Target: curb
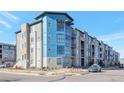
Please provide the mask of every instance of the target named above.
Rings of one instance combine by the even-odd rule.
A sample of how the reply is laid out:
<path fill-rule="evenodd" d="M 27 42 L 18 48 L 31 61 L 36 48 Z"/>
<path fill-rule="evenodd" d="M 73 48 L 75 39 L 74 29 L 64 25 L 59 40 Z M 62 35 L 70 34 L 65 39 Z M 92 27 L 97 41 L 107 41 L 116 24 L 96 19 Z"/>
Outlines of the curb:
<path fill-rule="evenodd" d="M 0 73 L 14 74 L 21 75 L 34 76 L 58 76 L 62 75 L 71 76 L 79 76 L 84 75 L 89 73 L 86 71 L 85 71 L 82 73 L 62 73 L 64 74 L 60 73 L 56 74 L 52 73 L 34 73 L 28 72 L 30 73 L 26 72 L 19 72 L 5 71 L 0 71 Z"/>

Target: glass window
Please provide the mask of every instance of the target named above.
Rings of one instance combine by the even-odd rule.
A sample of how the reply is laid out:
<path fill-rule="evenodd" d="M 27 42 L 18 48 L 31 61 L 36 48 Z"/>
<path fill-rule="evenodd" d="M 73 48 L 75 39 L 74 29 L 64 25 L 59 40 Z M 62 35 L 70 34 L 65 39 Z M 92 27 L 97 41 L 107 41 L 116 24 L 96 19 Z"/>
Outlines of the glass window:
<path fill-rule="evenodd" d="M 0 48 L 2 48 L 2 45 L 0 45 Z"/>
<path fill-rule="evenodd" d="M 60 19 L 58 19 L 57 22 L 57 31 L 64 31 L 64 20 Z"/>
<path fill-rule="evenodd" d="M 35 42 L 34 41 L 34 38 L 32 36 L 31 38 L 31 43 Z"/>
<path fill-rule="evenodd" d="M 4 49 L 9 49 L 9 46 L 4 46 Z"/>
<path fill-rule="evenodd" d="M 64 43 L 65 39 L 64 34 L 57 34 L 57 43 Z"/>
<path fill-rule="evenodd" d="M 48 24 L 48 27 L 52 26 L 51 25 L 50 21 Z"/>
<path fill-rule="evenodd" d="M 33 53 L 34 52 L 34 48 L 31 48 L 31 53 Z"/>
<path fill-rule="evenodd" d="M 34 26 L 31 26 L 31 32 L 34 32 L 35 28 Z"/>
<path fill-rule="evenodd" d="M 2 58 L 2 55 L 0 55 L 0 58 Z"/>
<path fill-rule="evenodd" d="M 57 65 L 61 65 L 62 63 L 62 58 L 57 58 Z"/>
<path fill-rule="evenodd" d="M 11 45 L 10 49 L 14 50 L 14 47 L 12 46 Z"/>
<path fill-rule="evenodd" d="M 64 46 L 60 45 L 57 45 L 57 54 L 60 55 L 64 54 Z"/>

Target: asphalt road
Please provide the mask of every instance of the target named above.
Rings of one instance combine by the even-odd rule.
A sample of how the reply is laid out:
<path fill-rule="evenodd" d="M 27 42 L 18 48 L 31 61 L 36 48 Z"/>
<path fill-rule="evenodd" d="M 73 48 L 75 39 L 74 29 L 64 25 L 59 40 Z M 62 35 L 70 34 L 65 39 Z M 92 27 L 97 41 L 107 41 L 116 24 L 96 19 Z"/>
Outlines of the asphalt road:
<path fill-rule="evenodd" d="M 81 75 L 77 76 L 34 76 L 22 75 L 12 74 L 4 73 L 0 73 L 0 82 L 123 82 L 124 80 L 124 68 L 123 70 L 119 69 L 121 70 L 105 70 L 99 73 L 90 73 L 83 75 L 79 76 Z"/>

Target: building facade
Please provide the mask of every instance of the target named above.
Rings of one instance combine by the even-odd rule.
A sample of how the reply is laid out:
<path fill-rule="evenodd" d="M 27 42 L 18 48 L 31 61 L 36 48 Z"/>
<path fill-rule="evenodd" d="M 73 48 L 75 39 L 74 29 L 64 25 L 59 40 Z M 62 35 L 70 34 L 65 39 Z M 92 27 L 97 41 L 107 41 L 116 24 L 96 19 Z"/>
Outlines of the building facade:
<path fill-rule="evenodd" d="M 0 65 L 6 64 L 4 65 L 9 66 L 13 66 L 14 65 L 16 60 L 14 59 L 16 59 L 16 55 L 15 52 L 16 54 L 16 49 L 15 45 L 10 44 L 0 43 Z"/>
<path fill-rule="evenodd" d="M 46 68 L 54 68 L 73 67 L 87 67 L 94 63 L 95 62 L 97 63 L 105 66 L 107 64 L 109 65 L 110 62 L 114 63 L 113 62 L 108 60 L 110 53 L 108 54 L 109 49 L 107 45 L 93 37 L 89 36 L 87 32 L 84 31 L 84 32 L 72 27 L 73 23 L 73 19 L 66 13 L 56 12 L 43 12 L 42 14 L 35 18 L 37 20 L 33 23 L 29 24 L 23 24 L 20 31 L 16 32 L 16 46 L 17 44 L 16 53 L 17 55 L 16 60 L 17 62 L 15 66 L 17 67 L 28 68 L 32 67 L 35 68 L 41 68 L 39 69 Z M 111 56 L 115 56 L 115 61 L 118 62 L 119 55 L 110 48 Z"/>
<path fill-rule="evenodd" d="M 97 38 L 95 37 L 91 37 L 93 36 L 88 35 L 88 33 L 84 31 L 85 32 L 83 32 L 76 28 L 73 28 L 72 35 L 73 35 L 72 40 L 72 45 L 73 49 L 72 47 L 73 62 L 73 66 L 76 67 L 88 67 L 95 63 L 98 64 L 103 67 L 107 67 L 117 65 L 119 62 L 119 53 L 113 50 L 112 47 L 109 46 L 101 41 L 97 40 Z"/>

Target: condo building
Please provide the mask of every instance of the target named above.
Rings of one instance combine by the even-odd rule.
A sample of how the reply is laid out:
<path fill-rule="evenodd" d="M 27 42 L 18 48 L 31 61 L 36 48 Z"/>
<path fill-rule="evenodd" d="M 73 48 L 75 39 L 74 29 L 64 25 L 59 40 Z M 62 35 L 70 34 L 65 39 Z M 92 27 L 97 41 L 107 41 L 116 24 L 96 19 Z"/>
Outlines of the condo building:
<path fill-rule="evenodd" d="M 73 67 L 87 67 L 93 64 L 94 63 L 98 64 L 101 66 L 108 67 L 116 64 L 119 60 L 119 53 L 115 51 L 109 46 L 101 41 L 97 40 L 97 38 L 95 37 L 90 36 L 86 31 L 82 31 L 78 29 L 73 27 L 73 18 L 68 15 L 67 13 L 59 12 L 43 12 L 43 13 L 36 17 L 34 22 L 30 24 L 28 23 L 21 25 L 21 29 L 17 32 L 16 33 L 16 56 L 17 54 L 16 61 L 16 67 L 27 68 L 41 68 L 39 69 L 46 68 L 54 68 Z"/>
<path fill-rule="evenodd" d="M 9 66 L 13 66 L 15 64 L 16 60 L 16 53 L 15 55 L 16 51 L 16 46 L 12 44 L 0 43 L 0 65 L 4 65 L 3 64 L 9 67 Z"/>

